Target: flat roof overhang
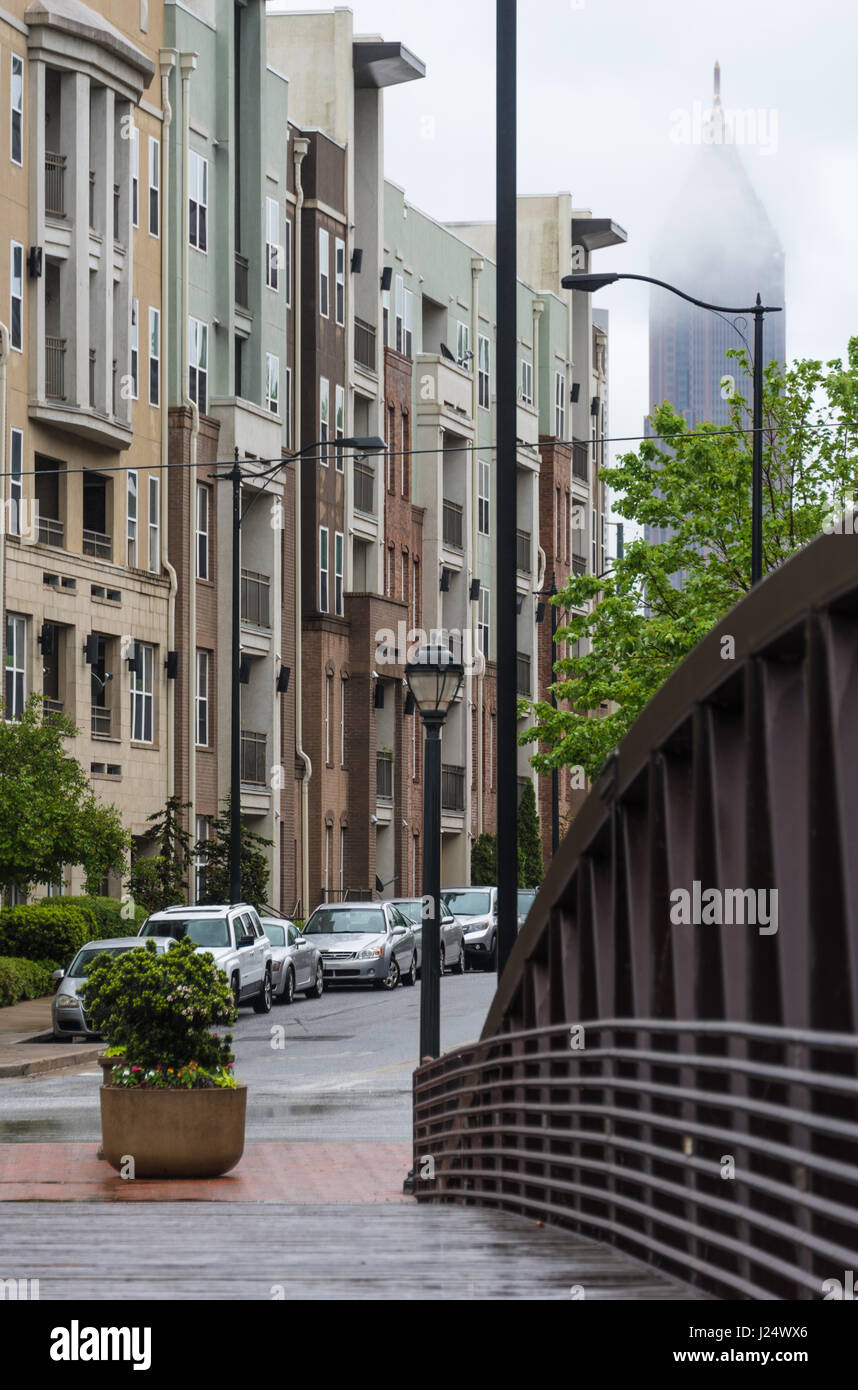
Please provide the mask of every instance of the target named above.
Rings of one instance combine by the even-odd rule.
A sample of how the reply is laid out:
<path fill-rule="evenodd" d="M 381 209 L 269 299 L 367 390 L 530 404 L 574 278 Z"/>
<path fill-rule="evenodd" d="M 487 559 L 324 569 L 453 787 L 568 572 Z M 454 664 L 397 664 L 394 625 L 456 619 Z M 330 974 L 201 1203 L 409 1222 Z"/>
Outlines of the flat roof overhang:
<path fill-rule="evenodd" d="M 612 219 L 602 218 L 572 218 L 572 245 L 582 245 L 589 251 L 627 242 L 627 232 Z"/>
<path fill-rule="evenodd" d="M 356 87 L 380 89 L 423 78 L 426 73 L 426 65 L 402 44 L 398 42 L 358 41 L 353 43 L 353 62 Z"/>

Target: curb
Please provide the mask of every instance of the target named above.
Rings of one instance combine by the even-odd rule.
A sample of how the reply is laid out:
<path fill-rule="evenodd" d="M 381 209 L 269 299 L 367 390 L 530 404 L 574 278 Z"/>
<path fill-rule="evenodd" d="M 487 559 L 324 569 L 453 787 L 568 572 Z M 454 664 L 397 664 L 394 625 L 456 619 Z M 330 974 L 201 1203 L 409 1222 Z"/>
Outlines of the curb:
<path fill-rule="evenodd" d="M 99 1044 L 77 1048 L 72 1044 L 68 1044 L 68 1054 L 60 1053 L 49 1056 L 10 1062 L 0 1061 L 0 1079 L 18 1076 L 32 1075 L 68 1069 L 83 1063 L 96 1061 L 104 1048 Z M 52 1034 L 35 1036 L 26 1040 L 33 1043 L 53 1040 Z"/>

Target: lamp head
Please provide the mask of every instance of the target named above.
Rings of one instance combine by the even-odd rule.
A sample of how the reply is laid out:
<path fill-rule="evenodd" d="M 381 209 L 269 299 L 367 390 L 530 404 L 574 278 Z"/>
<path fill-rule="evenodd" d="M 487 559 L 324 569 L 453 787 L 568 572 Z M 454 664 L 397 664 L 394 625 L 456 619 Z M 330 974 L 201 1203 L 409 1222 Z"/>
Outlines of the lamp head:
<path fill-rule="evenodd" d="M 464 671 L 461 661 L 457 661 L 452 651 L 439 643 L 432 643 L 421 646 L 405 669 L 406 681 L 421 716 L 427 724 L 442 724 L 461 687 Z"/>

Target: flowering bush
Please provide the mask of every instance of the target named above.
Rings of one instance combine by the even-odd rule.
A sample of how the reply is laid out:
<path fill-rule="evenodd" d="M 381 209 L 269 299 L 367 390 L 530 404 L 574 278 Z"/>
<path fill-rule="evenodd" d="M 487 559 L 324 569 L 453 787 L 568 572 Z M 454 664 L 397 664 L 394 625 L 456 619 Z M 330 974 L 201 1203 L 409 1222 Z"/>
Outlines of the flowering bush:
<path fill-rule="evenodd" d="M 93 1029 L 101 1033 L 113 1051 L 124 1054 L 123 1062 L 113 1070 L 114 1085 L 176 1086 L 182 1088 L 235 1085 L 230 1068 L 233 1061 L 231 1034 L 221 1037 L 211 1030 L 215 1025 L 233 1023 L 238 1018 L 229 983 L 210 956 L 196 953 L 193 941 L 187 938 L 172 943 L 165 954 L 158 955 L 153 941 L 141 941 L 141 948 L 97 958 L 80 993 Z"/>

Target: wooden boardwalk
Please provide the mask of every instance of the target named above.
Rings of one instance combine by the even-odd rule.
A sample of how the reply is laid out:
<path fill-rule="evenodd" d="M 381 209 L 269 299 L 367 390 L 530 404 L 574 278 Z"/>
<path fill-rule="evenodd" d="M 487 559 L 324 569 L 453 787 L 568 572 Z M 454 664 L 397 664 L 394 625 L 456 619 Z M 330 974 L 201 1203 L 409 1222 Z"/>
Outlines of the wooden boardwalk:
<path fill-rule="evenodd" d="M 4 1277 L 38 1279 L 41 1300 L 334 1300 L 696 1300 L 704 1297 L 603 1245 L 505 1213 L 465 1207 L 418 1207 L 416 1203 L 309 1204 L 194 1202 L 98 1204 L 78 1200 L 70 1203 L 4 1203 L 0 1209 L 0 1238 Z"/>

